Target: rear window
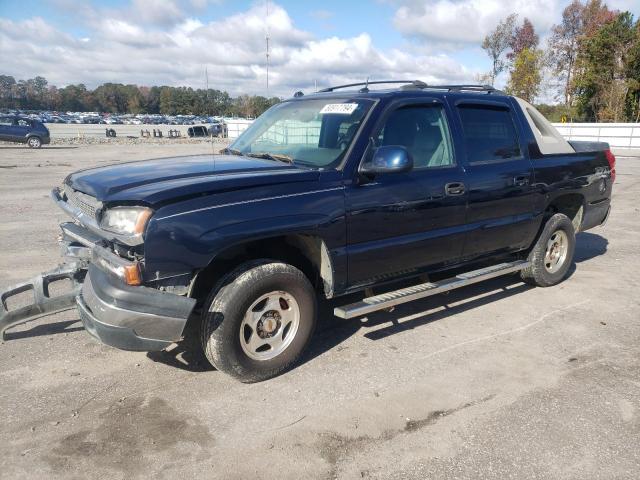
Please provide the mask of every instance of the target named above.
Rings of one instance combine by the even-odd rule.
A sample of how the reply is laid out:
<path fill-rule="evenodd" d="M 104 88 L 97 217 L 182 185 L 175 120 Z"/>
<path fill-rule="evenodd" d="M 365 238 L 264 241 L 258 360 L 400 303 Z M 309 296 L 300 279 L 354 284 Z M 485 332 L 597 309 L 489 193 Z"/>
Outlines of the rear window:
<path fill-rule="evenodd" d="M 470 164 L 477 164 L 497 162 L 518 158 L 522 156 L 519 146 L 517 132 L 509 110 L 505 108 L 491 106 L 465 105 L 460 105 L 458 109 L 462 124 L 464 137 L 468 160 Z"/>

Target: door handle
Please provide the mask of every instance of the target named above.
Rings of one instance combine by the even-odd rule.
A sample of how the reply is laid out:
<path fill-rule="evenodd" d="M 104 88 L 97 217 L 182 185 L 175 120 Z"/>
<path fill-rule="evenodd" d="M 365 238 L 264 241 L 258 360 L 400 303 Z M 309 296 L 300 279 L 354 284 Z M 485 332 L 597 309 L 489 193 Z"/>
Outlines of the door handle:
<path fill-rule="evenodd" d="M 463 183 L 459 182 L 454 182 L 452 183 L 447 183 L 445 186 L 445 191 L 446 195 L 451 196 L 461 195 L 465 193 L 465 186 Z"/>
<path fill-rule="evenodd" d="M 524 186 L 528 184 L 529 182 L 529 176 L 527 175 L 521 175 L 523 176 L 518 176 L 514 177 L 514 186 Z"/>

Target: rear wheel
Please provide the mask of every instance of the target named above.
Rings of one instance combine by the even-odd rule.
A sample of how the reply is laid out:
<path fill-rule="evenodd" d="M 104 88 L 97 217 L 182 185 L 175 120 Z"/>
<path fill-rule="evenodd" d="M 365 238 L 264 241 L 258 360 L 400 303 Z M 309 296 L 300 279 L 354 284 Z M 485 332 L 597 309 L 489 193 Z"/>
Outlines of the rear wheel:
<path fill-rule="evenodd" d="M 202 321 L 202 344 L 207 358 L 217 369 L 233 376 L 243 382 L 254 382 L 268 379 L 289 369 L 298 359 L 310 340 L 316 324 L 316 298 L 314 289 L 304 274 L 293 266 L 279 262 L 263 260 L 244 264 L 224 278 L 206 301 Z"/>
<path fill-rule="evenodd" d="M 573 225 L 570 219 L 564 214 L 554 214 L 548 221 L 529 255 L 528 259 L 532 265 L 521 272 L 521 276 L 524 281 L 533 285 L 545 287 L 555 285 L 564 279 L 572 263 L 575 247 L 575 234 Z"/>
<path fill-rule="evenodd" d="M 42 144 L 41 139 L 38 137 L 34 136 L 27 138 L 27 145 L 31 148 L 40 148 Z"/>

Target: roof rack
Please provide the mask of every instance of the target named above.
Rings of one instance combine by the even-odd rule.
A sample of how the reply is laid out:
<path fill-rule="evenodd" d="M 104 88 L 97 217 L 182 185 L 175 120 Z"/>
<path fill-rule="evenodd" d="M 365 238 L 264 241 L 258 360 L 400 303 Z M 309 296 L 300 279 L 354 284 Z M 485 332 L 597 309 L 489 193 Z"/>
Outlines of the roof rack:
<path fill-rule="evenodd" d="M 364 93 L 368 92 L 368 85 L 381 84 L 400 84 L 411 85 L 415 88 L 426 88 L 427 84 L 419 80 L 388 80 L 386 81 L 370 81 L 348 84 L 336 86 L 328 87 L 318 91 L 320 93 L 332 92 L 337 89 L 350 88 L 348 87 L 365 86 L 360 91 Z"/>
<path fill-rule="evenodd" d="M 359 91 L 361 93 L 369 93 L 368 85 L 381 84 L 402 84 L 401 90 L 428 89 L 445 90 L 449 92 L 469 91 L 478 92 L 485 92 L 488 94 L 505 94 L 491 85 L 471 84 L 449 85 L 429 85 L 422 81 L 418 80 L 387 80 L 385 81 L 369 81 L 328 87 L 318 91 L 317 93 L 321 93 L 332 92 L 338 89 L 363 86 Z"/>
<path fill-rule="evenodd" d="M 486 91 L 488 94 L 493 93 L 501 94 L 505 93 L 497 89 L 490 85 L 470 84 L 464 84 L 460 85 L 447 85 L 429 86 L 432 88 L 445 89 L 449 91 L 479 91 L 481 92 Z"/>

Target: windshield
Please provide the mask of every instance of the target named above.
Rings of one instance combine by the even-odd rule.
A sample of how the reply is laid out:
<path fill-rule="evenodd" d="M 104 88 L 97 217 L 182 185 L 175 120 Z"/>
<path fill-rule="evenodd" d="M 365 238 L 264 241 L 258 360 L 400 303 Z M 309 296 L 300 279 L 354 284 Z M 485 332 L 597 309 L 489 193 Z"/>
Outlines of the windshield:
<path fill-rule="evenodd" d="M 352 142 L 365 115 L 373 103 L 371 100 L 334 99 L 314 99 L 284 102 L 273 107 L 258 118 L 229 148 L 230 152 L 239 154 L 257 156 L 286 161 L 314 168 L 331 168 L 339 164 L 344 154 Z"/>

